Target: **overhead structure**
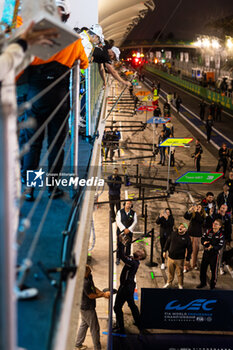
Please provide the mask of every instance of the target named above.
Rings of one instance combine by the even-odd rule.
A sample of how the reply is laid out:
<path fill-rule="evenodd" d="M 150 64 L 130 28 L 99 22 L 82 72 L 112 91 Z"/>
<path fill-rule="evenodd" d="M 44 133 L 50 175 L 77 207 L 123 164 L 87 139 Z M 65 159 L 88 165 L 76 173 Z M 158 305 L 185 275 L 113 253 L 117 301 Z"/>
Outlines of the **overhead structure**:
<path fill-rule="evenodd" d="M 106 0 L 99 0 L 99 23 L 102 27 L 106 39 L 111 39 L 115 40 L 115 45 L 120 46 L 127 37 L 132 30 L 146 15 L 149 10 L 153 11 L 155 9 L 155 5 L 153 0 L 144 1 L 136 0 L 117 0 L 112 1 Z"/>

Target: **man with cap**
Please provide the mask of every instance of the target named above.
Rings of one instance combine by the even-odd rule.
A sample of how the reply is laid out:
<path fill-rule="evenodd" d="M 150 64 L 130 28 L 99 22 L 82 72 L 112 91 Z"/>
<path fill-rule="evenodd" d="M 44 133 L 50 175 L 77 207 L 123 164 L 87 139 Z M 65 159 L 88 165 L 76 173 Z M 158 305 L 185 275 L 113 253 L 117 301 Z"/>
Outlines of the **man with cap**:
<path fill-rule="evenodd" d="M 192 252 L 192 246 L 190 238 L 187 233 L 188 225 L 185 223 L 180 223 L 180 224 L 177 230 L 172 232 L 172 233 L 168 238 L 164 247 L 163 252 L 163 257 L 166 258 L 166 252 L 168 249 L 168 279 L 166 283 L 163 288 L 170 288 L 174 279 L 176 269 L 177 271 L 178 285 L 179 289 L 183 289 L 183 274 L 185 255 L 187 249 L 186 261 L 190 261 L 191 256 Z"/>

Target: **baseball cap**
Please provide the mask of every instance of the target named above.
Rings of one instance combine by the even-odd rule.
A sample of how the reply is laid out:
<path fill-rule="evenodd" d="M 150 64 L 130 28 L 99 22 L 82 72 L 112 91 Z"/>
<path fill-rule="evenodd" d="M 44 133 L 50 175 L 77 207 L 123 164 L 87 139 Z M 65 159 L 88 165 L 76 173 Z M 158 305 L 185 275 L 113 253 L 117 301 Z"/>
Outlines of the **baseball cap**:
<path fill-rule="evenodd" d="M 119 48 L 118 48 L 114 46 L 110 49 L 114 52 L 114 53 L 116 57 L 116 60 L 119 61 L 120 52 Z"/>
<path fill-rule="evenodd" d="M 181 223 L 178 225 L 183 225 L 187 230 L 188 228 L 188 227 L 187 223 L 183 222 L 185 223 Z"/>
<path fill-rule="evenodd" d="M 56 6 L 64 8 L 63 9 L 63 14 L 66 15 L 70 14 L 71 12 L 70 8 L 71 8 L 69 0 L 56 0 Z"/>

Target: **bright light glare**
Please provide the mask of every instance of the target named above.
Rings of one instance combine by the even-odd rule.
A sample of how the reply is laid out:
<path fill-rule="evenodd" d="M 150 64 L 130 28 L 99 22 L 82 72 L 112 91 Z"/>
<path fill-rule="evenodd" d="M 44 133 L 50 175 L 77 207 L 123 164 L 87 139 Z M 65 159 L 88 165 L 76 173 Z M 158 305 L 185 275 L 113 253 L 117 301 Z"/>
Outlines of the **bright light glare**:
<path fill-rule="evenodd" d="M 226 42 L 226 45 L 229 50 L 232 50 L 233 48 L 233 39 L 232 38 L 228 38 Z"/>
<path fill-rule="evenodd" d="M 220 42 L 219 44 L 218 40 L 214 39 L 212 39 L 212 43 L 211 44 L 213 49 L 219 49 L 220 47 Z"/>
<path fill-rule="evenodd" d="M 210 40 L 208 38 L 204 38 L 202 41 L 202 46 L 205 48 L 209 48 L 210 46 Z"/>

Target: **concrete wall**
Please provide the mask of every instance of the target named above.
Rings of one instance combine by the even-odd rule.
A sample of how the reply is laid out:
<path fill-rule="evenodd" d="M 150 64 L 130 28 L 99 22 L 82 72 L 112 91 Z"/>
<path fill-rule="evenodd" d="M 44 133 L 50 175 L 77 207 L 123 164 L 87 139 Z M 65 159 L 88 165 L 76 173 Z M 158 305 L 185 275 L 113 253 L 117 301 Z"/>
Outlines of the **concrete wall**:
<path fill-rule="evenodd" d="M 70 0 L 71 6 L 71 15 L 68 21 L 68 25 L 72 27 L 76 27 L 76 26 L 80 28 L 84 26 L 89 27 L 93 24 L 99 23 L 98 22 L 98 0 Z"/>

